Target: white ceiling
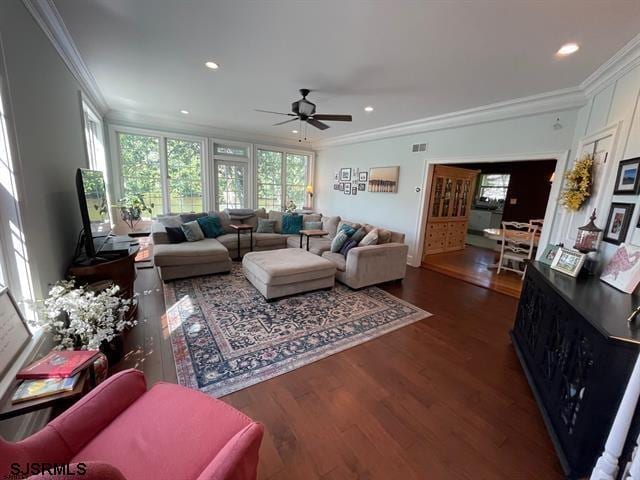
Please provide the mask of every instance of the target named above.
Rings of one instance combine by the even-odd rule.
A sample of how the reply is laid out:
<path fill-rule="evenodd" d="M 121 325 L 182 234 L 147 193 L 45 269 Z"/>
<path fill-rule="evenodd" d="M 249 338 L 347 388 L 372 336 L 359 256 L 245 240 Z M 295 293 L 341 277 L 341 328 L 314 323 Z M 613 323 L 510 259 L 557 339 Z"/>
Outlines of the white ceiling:
<path fill-rule="evenodd" d="M 309 127 L 311 139 L 318 140 L 577 85 L 637 34 L 640 23 L 640 0 L 627 1 L 573 0 L 460 0 L 438 1 L 379 0 L 297 1 L 126 0 L 53 0 L 111 108 L 216 127 L 295 139 L 293 124 L 276 127 L 270 125 L 285 118 L 252 111 L 256 108 L 288 112 L 302 86 L 314 90 L 308 98 L 317 104 L 318 113 L 351 113 L 355 120 L 350 124 L 333 122 L 325 133 Z M 577 54 L 560 60 L 554 56 L 556 49 L 570 40 L 583 46 Z M 206 60 L 217 61 L 221 67 L 217 72 L 203 67 Z M 368 115 L 362 109 L 371 104 L 376 110 Z M 178 112 L 183 108 L 192 113 L 187 117 Z"/>

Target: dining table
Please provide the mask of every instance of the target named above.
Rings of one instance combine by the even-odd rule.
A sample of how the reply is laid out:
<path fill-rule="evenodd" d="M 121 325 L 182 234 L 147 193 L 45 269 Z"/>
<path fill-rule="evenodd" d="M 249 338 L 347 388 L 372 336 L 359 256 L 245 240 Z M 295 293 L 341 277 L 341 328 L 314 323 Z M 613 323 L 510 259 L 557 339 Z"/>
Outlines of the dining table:
<path fill-rule="evenodd" d="M 492 240 L 494 240 L 497 242 L 501 242 L 503 238 L 503 228 L 487 228 L 482 231 L 484 236 L 485 237 Z M 534 247 L 538 247 L 540 239 L 540 231 L 536 231 L 533 242 Z M 497 269 L 498 265 L 499 259 L 495 263 L 487 266 L 487 268 L 492 269 Z M 506 237 L 509 238 L 509 232 L 513 232 L 513 230 L 507 230 Z M 496 243 L 496 251 L 500 250 L 499 249 L 499 245 L 500 244 Z"/>

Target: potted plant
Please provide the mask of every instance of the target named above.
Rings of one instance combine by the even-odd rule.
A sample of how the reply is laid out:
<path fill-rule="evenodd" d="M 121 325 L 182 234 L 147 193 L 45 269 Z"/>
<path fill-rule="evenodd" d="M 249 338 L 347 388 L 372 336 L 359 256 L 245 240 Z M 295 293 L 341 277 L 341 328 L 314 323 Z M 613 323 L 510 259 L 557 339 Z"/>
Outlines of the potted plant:
<path fill-rule="evenodd" d="M 44 302 L 44 318 L 42 322 L 44 328 L 53 333 L 53 339 L 57 344 L 56 349 L 65 349 L 100 350 L 107 356 L 110 365 L 117 363 L 122 357 L 123 349 L 121 333 L 136 324 L 136 320 L 127 320 L 125 313 L 130 309 L 131 300 L 121 298 L 118 294 L 119 288 L 116 284 L 97 292 L 93 291 L 84 286 L 76 286 L 74 280 L 57 282 L 49 291 L 49 296 Z"/>
<path fill-rule="evenodd" d="M 121 219 L 127 224 L 132 231 L 136 228 L 135 227 L 142 218 L 142 213 L 147 212 L 152 216 L 154 205 L 154 203 L 146 204 L 142 194 L 129 194 L 122 198 L 119 202 L 117 206 L 120 210 Z"/>

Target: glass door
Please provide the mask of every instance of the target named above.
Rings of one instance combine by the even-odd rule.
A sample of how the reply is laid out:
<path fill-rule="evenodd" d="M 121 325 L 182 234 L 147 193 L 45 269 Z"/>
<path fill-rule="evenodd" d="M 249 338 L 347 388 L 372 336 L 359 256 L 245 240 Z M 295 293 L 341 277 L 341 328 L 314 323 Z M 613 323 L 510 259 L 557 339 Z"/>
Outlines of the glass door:
<path fill-rule="evenodd" d="M 248 188 L 248 165 L 244 162 L 238 162 L 223 160 L 215 160 L 215 189 L 216 193 L 215 210 L 220 211 L 226 209 L 247 208 Z"/>

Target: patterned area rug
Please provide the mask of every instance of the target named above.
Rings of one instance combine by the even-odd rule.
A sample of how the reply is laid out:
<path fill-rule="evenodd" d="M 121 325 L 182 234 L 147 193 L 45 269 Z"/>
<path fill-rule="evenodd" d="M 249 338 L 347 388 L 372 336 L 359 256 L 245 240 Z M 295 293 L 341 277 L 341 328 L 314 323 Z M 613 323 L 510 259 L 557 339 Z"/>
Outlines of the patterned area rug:
<path fill-rule="evenodd" d="M 336 282 L 335 289 L 306 293 L 268 303 L 256 289 L 244 278 L 240 264 L 234 263 L 231 274 L 213 275 L 173 281 L 164 285 L 167 316 L 179 384 L 219 397 L 285 373 L 430 316 L 430 314 L 376 287 L 354 291 Z"/>

